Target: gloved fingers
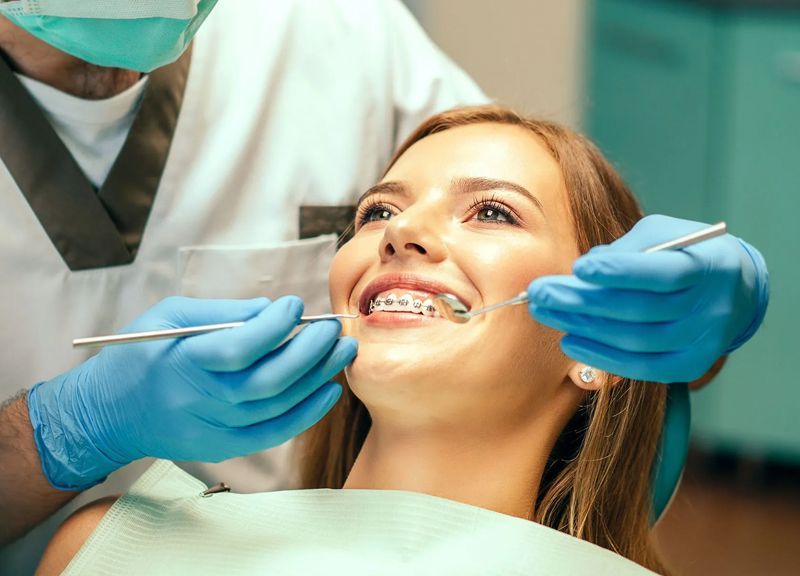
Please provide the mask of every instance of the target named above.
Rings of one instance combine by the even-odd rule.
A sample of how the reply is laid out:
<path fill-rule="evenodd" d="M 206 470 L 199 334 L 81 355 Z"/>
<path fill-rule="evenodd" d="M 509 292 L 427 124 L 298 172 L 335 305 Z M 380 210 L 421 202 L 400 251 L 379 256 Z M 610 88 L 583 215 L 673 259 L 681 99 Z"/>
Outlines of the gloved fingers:
<path fill-rule="evenodd" d="M 670 250 L 646 254 L 639 252 L 622 252 L 607 250 L 587 254 L 579 258 L 573 266 L 573 272 L 580 279 L 593 284 L 605 287 L 630 290 L 638 290 L 661 293 L 678 291 L 687 289 L 702 281 L 705 271 L 703 260 L 688 248 L 683 250 Z"/>
<path fill-rule="evenodd" d="M 271 304 L 268 298 L 258 298 L 242 300 L 232 299 L 199 299 L 175 296 L 164 299 L 124 328 L 121 332 L 177 328 L 219 323 L 245 321 L 255 316 Z"/>
<path fill-rule="evenodd" d="M 332 349 L 306 372 L 297 378 L 292 372 L 285 379 L 276 378 L 272 371 L 270 362 L 265 360 L 262 365 L 246 374 L 226 376 L 225 384 L 227 389 L 225 394 L 230 405 L 224 412 L 234 415 L 235 421 L 228 421 L 230 425 L 242 426 L 276 417 L 292 408 L 296 404 L 343 370 L 355 357 L 358 346 L 353 338 L 345 336 L 338 340 Z"/>
<path fill-rule="evenodd" d="M 312 375 L 316 372 L 330 374 L 325 380 L 329 379 L 340 371 L 355 356 L 356 342 L 351 338 L 337 339 L 342 328 L 337 320 L 326 320 L 312 323 L 307 326 L 291 339 L 250 367 L 237 374 L 230 374 L 224 381 L 226 387 L 219 391 L 220 395 L 231 403 L 237 403 L 275 397 L 306 375 Z"/>
<path fill-rule="evenodd" d="M 205 370 L 219 372 L 236 372 L 246 369 L 280 345 L 283 340 L 287 338 L 298 323 L 303 310 L 303 301 L 295 296 L 284 296 L 267 306 L 257 315 L 246 322 L 243 326 L 199 335 L 184 339 L 179 344 L 181 351 L 192 363 Z"/>
<path fill-rule="evenodd" d="M 588 283 L 574 276 L 554 276 L 542 276 L 533 281 L 528 287 L 529 309 L 533 317 L 541 309 L 581 314 L 629 322 L 666 322 L 678 320 L 689 316 L 694 309 L 698 296 L 694 290 L 689 290 L 667 293 L 607 288 Z"/>
<path fill-rule="evenodd" d="M 718 357 L 712 350 L 707 350 L 703 343 L 680 351 L 665 353 L 640 353 L 621 350 L 595 341 L 576 336 L 566 335 L 561 342 L 561 348 L 566 355 L 575 360 L 616 375 L 634 379 L 666 383 L 687 382 L 695 380 L 704 374 Z"/>
<path fill-rule="evenodd" d="M 640 353 L 669 352 L 682 349 L 693 344 L 708 330 L 703 324 L 698 325 L 694 318 L 684 319 L 673 322 L 628 322 L 538 308 L 531 313 L 538 322 L 570 335 L 596 341 L 600 340 L 607 345 L 621 350 Z"/>
<path fill-rule="evenodd" d="M 268 399 L 250 401 L 228 406 L 218 415 L 214 417 L 214 421 L 222 426 L 233 428 L 240 428 L 250 426 L 276 418 L 287 412 L 302 401 L 327 382 L 328 380 L 307 379 L 303 378 L 276 396 Z"/>
<path fill-rule="evenodd" d="M 334 382 L 328 382 L 292 408 L 278 417 L 246 427 L 229 429 L 226 434 L 226 441 L 238 448 L 241 454 L 251 453 L 279 445 L 303 432 L 318 422 L 335 404 L 341 395 L 342 389 L 340 385 Z"/>

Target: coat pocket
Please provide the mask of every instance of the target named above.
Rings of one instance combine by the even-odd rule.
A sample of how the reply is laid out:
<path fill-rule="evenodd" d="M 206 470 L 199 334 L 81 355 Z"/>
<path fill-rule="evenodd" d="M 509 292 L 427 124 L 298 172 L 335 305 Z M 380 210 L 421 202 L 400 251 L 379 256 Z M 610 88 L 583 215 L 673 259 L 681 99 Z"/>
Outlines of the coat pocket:
<path fill-rule="evenodd" d="M 336 235 L 326 235 L 313 238 L 268 245 L 224 246 L 193 246 L 181 247 L 178 252 L 178 293 L 184 296 L 200 298 L 249 298 L 265 296 L 273 300 L 288 293 L 299 296 L 305 301 L 305 314 L 317 314 L 330 311 L 328 284 L 328 275 L 336 244 Z"/>

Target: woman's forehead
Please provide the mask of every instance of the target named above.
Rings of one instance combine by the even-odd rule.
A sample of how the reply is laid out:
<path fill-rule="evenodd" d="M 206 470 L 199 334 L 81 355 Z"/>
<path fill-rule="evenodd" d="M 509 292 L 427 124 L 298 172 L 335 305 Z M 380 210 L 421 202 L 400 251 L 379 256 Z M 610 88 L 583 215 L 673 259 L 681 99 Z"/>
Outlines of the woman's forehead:
<path fill-rule="evenodd" d="M 561 203 L 564 198 L 564 183 L 560 168 L 546 147 L 535 134 L 521 127 L 495 123 L 482 123 L 452 128 L 426 137 L 412 145 L 396 162 L 387 173 L 382 181 L 404 181 L 413 189 L 434 186 L 443 187 L 460 178 L 496 178 L 514 182 L 534 192 L 544 204 Z"/>

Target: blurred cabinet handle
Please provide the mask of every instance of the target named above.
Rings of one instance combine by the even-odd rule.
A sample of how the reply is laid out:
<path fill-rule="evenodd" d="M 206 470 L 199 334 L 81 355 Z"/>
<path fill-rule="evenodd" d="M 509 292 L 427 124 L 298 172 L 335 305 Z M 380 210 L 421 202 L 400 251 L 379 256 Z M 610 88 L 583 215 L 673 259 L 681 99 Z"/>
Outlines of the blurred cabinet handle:
<path fill-rule="evenodd" d="M 778 77 L 783 81 L 796 85 L 800 85 L 800 51 L 783 51 L 776 55 L 776 67 Z"/>
<path fill-rule="evenodd" d="M 599 37 L 604 44 L 611 49 L 622 54 L 639 58 L 654 63 L 671 66 L 680 63 L 683 59 L 675 42 L 665 37 L 645 31 L 617 24 L 605 24 L 600 29 Z"/>

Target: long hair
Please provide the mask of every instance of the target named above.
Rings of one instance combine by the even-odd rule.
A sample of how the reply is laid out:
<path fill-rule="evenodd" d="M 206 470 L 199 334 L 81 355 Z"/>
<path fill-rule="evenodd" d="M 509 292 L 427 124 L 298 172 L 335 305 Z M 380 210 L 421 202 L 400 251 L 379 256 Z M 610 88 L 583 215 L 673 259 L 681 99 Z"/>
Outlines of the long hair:
<path fill-rule="evenodd" d="M 606 386 L 588 395 L 561 433 L 549 458 L 530 519 L 550 527 L 609 549 L 653 570 L 664 571 L 650 541 L 651 495 L 651 471 L 657 451 L 666 403 L 666 386 L 623 378 L 613 386 Z M 522 117 L 502 106 L 483 106 L 455 109 L 435 115 L 422 124 L 397 150 L 387 169 L 412 145 L 432 134 L 461 126 L 484 123 L 495 123 L 520 127 L 535 135 L 559 164 L 566 185 L 579 251 L 584 254 L 593 246 L 611 242 L 625 234 L 643 215 L 636 199 L 615 170 L 594 145 L 581 135 L 554 123 Z M 342 488 L 372 424 L 365 405 L 353 394 L 341 375 L 344 390 L 341 400 L 327 416 L 300 439 L 301 484 L 306 488 Z"/>

